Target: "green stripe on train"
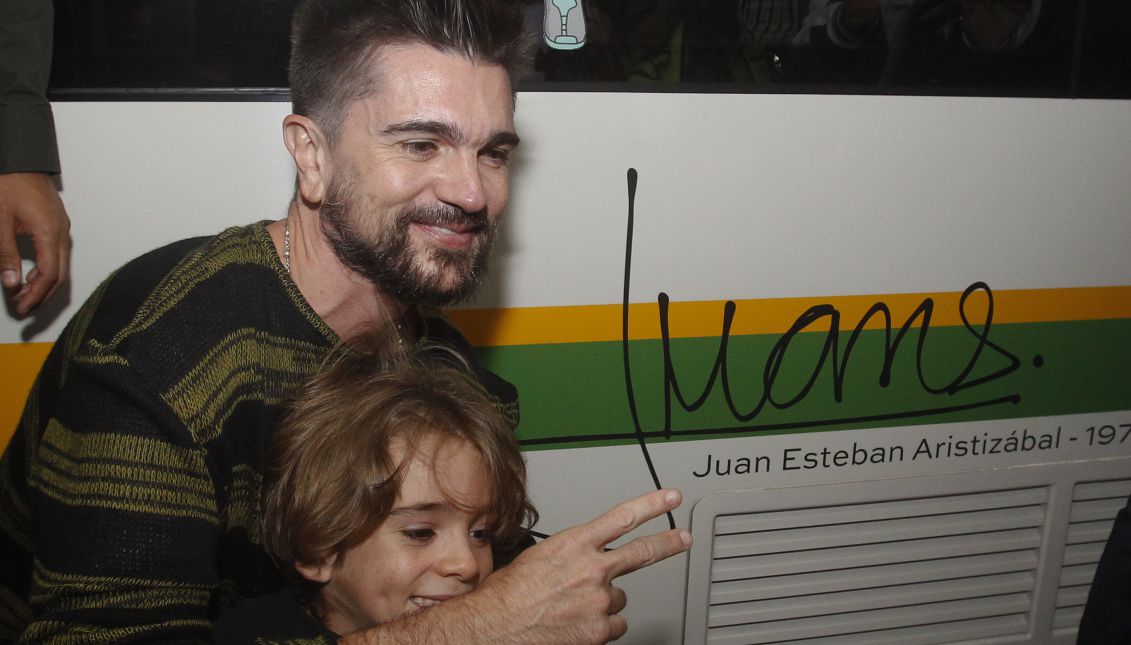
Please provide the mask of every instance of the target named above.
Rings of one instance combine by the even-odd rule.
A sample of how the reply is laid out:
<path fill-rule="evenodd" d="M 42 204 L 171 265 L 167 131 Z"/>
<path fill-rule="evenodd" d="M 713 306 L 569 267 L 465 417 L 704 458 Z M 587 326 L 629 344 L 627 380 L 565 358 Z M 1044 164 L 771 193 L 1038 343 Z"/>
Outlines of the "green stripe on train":
<path fill-rule="evenodd" d="M 633 397 L 640 427 L 649 441 L 686 440 L 767 433 L 804 432 L 1071 414 L 1131 408 L 1131 319 L 998 325 L 985 332 L 981 326 L 930 328 L 925 335 L 914 326 L 896 343 L 899 327 L 894 328 L 886 342 L 883 330 L 861 332 L 846 358 L 851 331 L 744 336 L 671 340 L 667 354 L 662 340 L 631 341 L 628 354 Z M 479 350 L 490 367 L 519 386 L 522 407 L 519 437 L 527 449 L 627 444 L 636 441 L 620 341 L 496 347 Z M 885 361 L 890 355 L 889 382 L 884 386 Z M 712 372 L 716 373 L 712 387 L 706 387 Z M 676 385 L 686 405 L 677 400 Z"/>

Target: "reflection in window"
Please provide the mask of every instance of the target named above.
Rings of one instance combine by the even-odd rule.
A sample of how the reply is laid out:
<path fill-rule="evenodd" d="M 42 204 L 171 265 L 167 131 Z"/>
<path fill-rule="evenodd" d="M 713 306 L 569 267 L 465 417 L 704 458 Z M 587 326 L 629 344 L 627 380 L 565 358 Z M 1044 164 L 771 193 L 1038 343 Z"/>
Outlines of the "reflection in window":
<path fill-rule="evenodd" d="M 1007 93 L 1063 94 L 1068 91 L 1076 32 L 1077 4 L 1071 0 L 592 0 L 588 5 L 590 46 L 586 52 L 562 52 L 543 48 L 538 67 L 541 81 L 647 81 L 695 83 L 846 85 L 858 91 L 906 88 L 958 90 L 980 88 Z M 540 3 L 527 3 L 530 10 L 541 11 Z"/>
<path fill-rule="evenodd" d="M 1131 3 L 1094 0 L 517 0 L 525 7 L 530 34 L 540 42 L 533 71 L 519 89 L 766 92 L 897 93 L 1131 97 Z M 56 99 L 75 94 L 185 90 L 285 91 L 289 22 L 295 0 L 56 0 L 57 33 L 52 88 Z"/>

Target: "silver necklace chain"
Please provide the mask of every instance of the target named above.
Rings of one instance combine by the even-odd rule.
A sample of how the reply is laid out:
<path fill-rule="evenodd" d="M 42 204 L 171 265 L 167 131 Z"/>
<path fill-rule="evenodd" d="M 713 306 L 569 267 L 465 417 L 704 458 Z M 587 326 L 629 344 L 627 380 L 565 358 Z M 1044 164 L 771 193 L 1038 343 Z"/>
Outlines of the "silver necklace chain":
<path fill-rule="evenodd" d="M 284 267 L 289 275 L 291 271 L 290 258 L 290 247 L 291 243 L 290 236 L 290 223 L 288 218 L 285 222 L 284 234 L 283 263 Z"/>

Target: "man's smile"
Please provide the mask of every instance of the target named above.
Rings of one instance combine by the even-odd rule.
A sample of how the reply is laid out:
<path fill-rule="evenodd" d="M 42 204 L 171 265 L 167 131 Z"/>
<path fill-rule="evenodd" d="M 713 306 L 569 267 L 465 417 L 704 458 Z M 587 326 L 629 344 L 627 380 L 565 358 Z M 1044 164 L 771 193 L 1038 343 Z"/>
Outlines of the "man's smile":
<path fill-rule="evenodd" d="M 481 224 L 475 223 L 451 224 L 432 224 L 424 222 L 414 221 L 411 225 L 414 229 L 431 238 L 444 247 L 454 249 L 461 249 L 469 247 L 473 242 L 475 238 L 481 235 L 486 228 Z"/>

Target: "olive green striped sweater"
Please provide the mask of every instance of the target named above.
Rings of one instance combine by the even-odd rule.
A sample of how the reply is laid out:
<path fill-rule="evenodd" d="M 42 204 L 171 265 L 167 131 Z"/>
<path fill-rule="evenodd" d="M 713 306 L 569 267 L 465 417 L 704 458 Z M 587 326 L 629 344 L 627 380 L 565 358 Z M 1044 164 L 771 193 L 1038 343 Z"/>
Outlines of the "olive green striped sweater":
<path fill-rule="evenodd" d="M 217 236 L 177 242 L 136 259 L 111 276 L 85 304 L 57 340 L 33 388 L 19 426 L 0 463 L 0 641 L 8 641 L 26 627 L 23 639 L 37 642 L 208 641 L 213 617 L 224 607 L 278 588 L 283 581 L 255 540 L 265 444 L 279 405 L 291 391 L 311 376 L 338 338 L 308 306 L 280 264 L 264 224 L 228 229 Z M 513 386 L 476 365 L 477 376 L 513 423 L 517 423 L 517 398 Z M 439 318 L 427 319 L 429 339 L 470 351 L 464 338 Z"/>

